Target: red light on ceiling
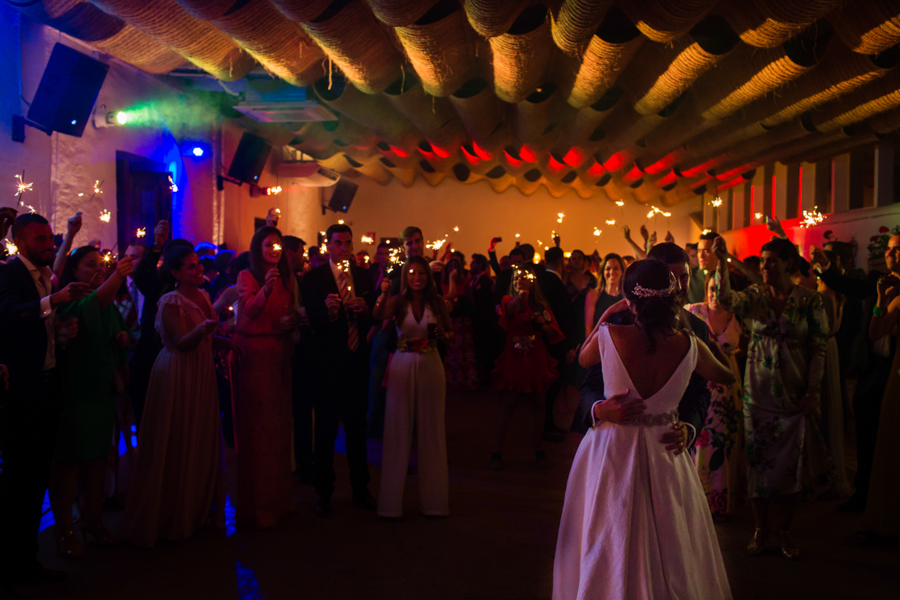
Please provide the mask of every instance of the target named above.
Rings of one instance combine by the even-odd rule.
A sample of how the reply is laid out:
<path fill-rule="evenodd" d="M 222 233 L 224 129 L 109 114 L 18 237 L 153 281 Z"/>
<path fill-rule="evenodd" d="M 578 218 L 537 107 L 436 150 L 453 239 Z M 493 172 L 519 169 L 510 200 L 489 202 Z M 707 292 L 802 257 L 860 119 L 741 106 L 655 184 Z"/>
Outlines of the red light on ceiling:
<path fill-rule="evenodd" d="M 738 176 L 727 182 L 717 187 L 717 191 L 721 192 L 725 190 L 730 189 L 738 185 L 747 182 L 742 177 Z"/>
<path fill-rule="evenodd" d="M 673 170 L 655 182 L 656 187 L 661 188 L 665 187 L 671 184 L 676 182 L 678 178 L 674 170 Z"/>
<path fill-rule="evenodd" d="M 634 165 L 632 169 L 623 177 L 623 180 L 630 182 L 634 182 L 642 178 L 644 174 L 638 166 Z"/>
<path fill-rule="evenodd" d="M 509 164 L 514 167 L 517 167 L 521 165 L 523 161 L 515 158 L 510 155 L 505 149 L 504 151 L 503 151 Z"/>
<path fill-rule="evenodd" d="M 653 175 L 659 174 L 665 170 L 670 168 L 675 164 L 676 156 L 674 152 L 667 155 L 661 159 L 644 169 L 646 173 Z"/>
<path fill-rule="evenodd" d="M 461 150 L 464 156 L 469 163 L 473 165 L 477 165 L 480 162 L 479 157 L 468 152 L 465 146 L 460 146 Z"/>
<path fill-rule="evenodd" d="M 392 151 L 398 156 L 402 158 L 404 158 L 408 157 L 408 153 L 401 149 L 393 146 L 391 146 Z"/>
<path fill-rule="evenodd" d="M 441 158 L 449 158 L 452 154 L 451 152 L 436 145 L 432 143 L 432 147 L 436 155 Z"/>
<path fill-rule="evenodd" d="M 753 165 L 749 163 L 737 168 L 728 171 L 716 176 L 721 181 L 731 181 L 735 177 L 751 169 Z"/>
<path fill-rule="evenodd" d="M 617 171 L 621 169 L 624 164 L 624 157 L 623 152 L 617 152 L 610 157 L 603 165 L 608 171 Z"/>
<path fill-rule="evenodd" d="M 584 159 L 584 155 L 580 148 L 576 147 L 572 147 L 568 153 L 564 156 L 564 162 L 571 167 L 579 167 L 583 163 Z"/>
<path fill-rule="evenodd" d="M 418 149 L 418 151 L 425 157 L 430 160 L 434 160 L 436 159 L 436 155 L 432 152 L 425 150 L 420 146 L 416 148 Z"/>
<path fill-rule="evenodd" d="M 490 152 L 482 148 L 473 140 L 472 145 L 474 150 L 478 157 L 482 159 L 487 161 L 492 160 L 493 156 Z"/>
<path fill-rule="evenodd" d="M 606 170 L 603 165 L 595 160 L 593 165 L 588 169 L 588 174 L 598 177 L 604 174 Z"/>
<path fill-rule="evenodd" d="M 548 165 L 550 169 L 554 172 L 560 172 L 567 167 L 561 163 L 554 158 L 552 154 L 549 157 Z"/>
<path fill-rule="evenodd" d="M 682 171 L 682 176 L 690 178 L 695 177 L 701 174 L 715 165 L 718 160 L 714 158 L 702 164 L 687 170 Z"/>
<path fill-rule="evenodd" d="M 520 151 L 520 157 L 525 161 L 530 163 L 534 163 L 537 161 L 537 157 L 534 151 L 533 151 L 524 143 Z"/>

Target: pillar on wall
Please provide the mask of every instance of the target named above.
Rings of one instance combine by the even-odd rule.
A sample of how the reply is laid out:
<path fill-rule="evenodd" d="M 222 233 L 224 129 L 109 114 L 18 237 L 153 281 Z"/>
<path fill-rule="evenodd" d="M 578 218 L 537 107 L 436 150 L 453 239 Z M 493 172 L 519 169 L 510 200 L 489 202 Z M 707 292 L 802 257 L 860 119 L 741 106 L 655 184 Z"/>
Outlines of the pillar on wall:
<path fill-rule="evenodd" d="M 732 188 L 732 229 L 739 229 L 751 225 L 750 214 L 750 182 L 740 184 Z"/>
<path fill-rule="evenodd" d="M 886 206 L 894 203 L 894 176 L 895 154 L 895 144 L 893 140 L 885 140 L 875 146 L 875 157 L 874 161 L 875 165 L 874 176 L 874 206 Z"/>
<path fill-rule="evenodd" d="M 866 176 L 868 169 L 868 161 L 862 151 L 853 151 L 849 153 L 850 155 L 850 162 L 849 209 L 859 209 L 865 207 L 864 189 Z"/>
<path fill-rule="evenodd" d="M 718 231 L 725 231 L 730 229 L 733 221 L 733 189 L 728 189 L 721 195 L 723 202 L 719 215 L 719 227 Z"/>
<path fill-rule="evenodd" d="M 768 216 L 772 216 L 772 182 L 774 174 L 774 165 L 768 165 L 763 168 L 758 168 L 754 177 L 751 183 L 752 212 L 759 212 Z"/>
<path fill-rule="evenodd" d="M 836 213 L 845 212 L 849 210 L 850 202 L 850 182 L 851 164 L 850 153 L 837 156 L 832 159 L 832 183 L 831 206 L 831 212 Z"/>
<path fill-rule="evenodd" d="M 798 217 L 799 195 L 799 184 L 800 168 L 799 164 L 785 165 L 777 162 L 774 167 L 773 196 L 773 210 L 779 221 Z"/>
<path fill-rule="evenodd" d="M 701 195 L 702 206 L 703 224 L 704 229 L 710 229 L 715 230 L 715 209 L 711 203 L 715 196 L 710 193 L 705 193 Z"/>
<path fill-rule="evenodd" d="M 800 168 L 800 215 L 804 210 L 811 211 L 817 207 L 822 212 L 829 212 L 829 205 L 828 188 L 832 167 L 831 161 L 826 160 L 815 163 L 801 163 Z"/>

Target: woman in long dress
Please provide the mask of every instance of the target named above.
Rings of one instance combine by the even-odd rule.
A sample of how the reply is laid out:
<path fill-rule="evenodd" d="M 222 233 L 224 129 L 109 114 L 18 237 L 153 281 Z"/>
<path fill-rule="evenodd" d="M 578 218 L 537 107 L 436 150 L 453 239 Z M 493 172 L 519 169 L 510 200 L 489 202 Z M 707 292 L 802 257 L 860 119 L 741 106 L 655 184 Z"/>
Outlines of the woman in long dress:
<path fill-rule="evenodd" d="M 382 517 L 400 518 L 403 511 L 403 496 L 414 429 L 418 439 L 418 471 L 421 511 L 424 515 L 443 516 L 449 515 L 449 480 L 447 460 L 445 413 L 446 384 L 444 367 L 436 343 L 451 334 L 451 321 L 447 306 L 437 294 L 427 261 L 421 257 L 412 257 L 403 267 L 400 295 L 391 297 L 391 280 L 382 281 L 381 295 L 375 305 L 374 318 L 394 321 L 397 332 L 397 350 L 391 358 L 388 374 L 381 477 L 377 514 Z"/>
<path fill-rule="evenodd" d="M 604 257 L 600 270 L 600 281 L 597 288 L 589 290 L 585 299 L 584 324 L 586 336 L 593 331 L 600 318 L 609 308 L 622 299 L 621 282 L 626 267 L 621 255 L 610 253 Z M 601 364 L 597 364 L 585 370 L 585 375 L 579 389 L 579 403 L 570 430 L 583 434 L 588 430 L 590 421 L 589 413 L 592 405 L 603 398 L 604 387 Z"/>
<path fill-rule="evenodd" d="M 735 353 L 738 349 L 743 327 L 738 318 L 725 310 L 719 303 L 716 293 L 715 274 L 710 272 L 705 279 L 705 302 L 688 305 L 687 310 L 704 321 L 708 325 L 711 337 L 715 339 L 728 357 L 735 380 L 731 385 L 711 384 L 711 399 L 706 418 L 695 444 L 695 461 L 714 521 L 725 521 L 735 500 L 746 497 L 746 465 L 743 456 L 742 411 L 743 400 L 740 375 Z"/>
<path fill-rule="evenodd" d="M 726 310 L 741 317 L 750 335 L 744 384 L 744 427 L 748 453 L 748 487 L 756 528 L 747 550 L 750 555 L 759 555 L 765 552 L 769 530 L 770 508 L 774 509 L 781 552 L 788 559 L 799 559 L 800 551 L 791 540 L 790 531 L 799 496 L 815 497 L 830 486 L 833 469 L 821 434 L 816 423 L 826 353 L 828 324 L 820 293 L 792 283 L 791 276 L 800 257 L 790 240 L 777 238 L 763 245 L 761 254 L 763 285 L 752 285 L 742 292 L 732 292 L 727 270 L 725 241 L 720 237 L 714 241 L 714 249 L 720 258 L 716 278 L 719 301 Z"/>
<path fill-rule="evenodd" d="M 444 300 L 450 303 L 452 308 L 450 315 L 455 335 L 447 341 L 447 354 L 444 360 L 445 373 L 448 391 L 475 391 L 478 387 L 478 374 L 472 323 L 473 297 L 467 282 L 466 272 L 460 259 L 454 256 L 450 258 L 444 268 L 441 283 Z"/>
<path fill-rule="evenodd" d="M 532 436 L 535 462 L 538 467 L 545 467 L 547 459 L 541 445 L 544 425 L 544 394 L 559 374 L 556 361 L 547 350 L 547 345 L 557 344 L 565 338 L 539 287 L 533 265 L 527 263 L 516 270 L 511 280 L 509 294 L 503 297 L 500 307 L 500 324 L 507 333 L 504 350 L 496 362 L 492 375 L 494 388 L 501 392 L 502 398 L 494 452 L 490 459 L 491 468 L 496 470 L 502 468 L 502 447 L 508 433 L 518 397 L 523 394 L 528 397 L 532 412 Z"/>
<path fill-rule="evenodd" d="M 111 545 L 113 541 L 102 520 L 105 473 L 116 415 L 114 380 L 116 368 L 125 362 L 125 350 L 130 339 L 122 318 L 114 302 L 116 292 L 131 272 L 133 259 L 127 257 L 118 262 L 110 276 L 106 278 L 109 262 L 103 260 L 96 248 L 84 245 L 67 256 L 62 275 L 60 289 L 74 281 L 88 284 L 94 290 L 86 298 L 60 306 L 57 312 L 59 320 L 78 319 L 79 335 L 58 350 L 63 406 L 59 421 L 49 492 L 55 521 L 54 536 L 59 554 L 66 557 L 82 558 L 86 553 L 72 531 L 72 510 L 80 478 L 85 502 L 81 527 L 85 537 L 90 533 L 101 545 Z"/>
<path fill-rule="evenodd" d="M 238 274 L 238 305 L 234 342 L 241 350 L 235 376 L 235 416 L 238 486 L 236 521 L 239 526 L 265 528 L 293 510 L 291 479 L 292 435 L 292 380 L 291 357 L 295 341 L 291 334 L 298 328 L 296 279 L 291 275 L 286 255 L 282 251 L 282 237 L 278 229 L 266 225 L 256 231 L 250 243 L 250 268 Z"/>
<path fill-rule="evenodd" d="M 734 378 L 729 366 L 718 362 L 704 344 L 685 332 L 676 332 L 676 295 L 678 284 L 664 263 L 644 259 L 627 268 L 624 280 L 625 299 L 636 318 L 634 326 L 599 324 L 587 339 L 579 359 L 586 365 L 602 364 L 606 400 L 592 406 L 593 425 L 578 448 L 569 477 L 556 550 L 553 583 L 553 600 L 605 600 L 687 598 L 700 600 L 732 598 L 713 524 L 694 464 L 684 449 L 686 438 L 670 453 L 660 439 L 678 422 L 678 405 L 694 371 L 712 381 L 730 385 Z M 606 405 L 631 405 L 630 419 L 618 424 L 602 419 Z"/>
<path fill-rule="evenodd" d="M 882 404 L 873 464 L 864 519 L 866 530 L 877 536 L 895 538 L 900 536 L 900 513 L 897 506 L 900 495 L 900 454 L 897 450 L 896 441 L 900 435 L 900 352 L 896 350 Z M 878 341 L 886 335 L 896 336 L 900 321 L 900 280 L 894 275 L 882 278 L 877 287 L 877 303 L 870 325 L 869 336 L 872 341 Z M 888 259 L 895 265 L 900 264 L 900 236 L 894 236 L 889 240 Z"/>
<path fill-rule="evenodd" d="M 124 538 L 139 546 L 152 547 L 159 538 L 182 541 L 207 524 L 223 530 L 225 501 L 224 459 L 213 351 L 214 333 L 219 324 L 208 295 L 198 287 L 204 282 L 202 266 L 192 248 L 176 247 L 166 253 L 161 275 L 169 291 L 161 297 L 155 325 L 165 345 L 153 365 L 138 441 L 133 480 L 126 503 L 122 532 Z"/>

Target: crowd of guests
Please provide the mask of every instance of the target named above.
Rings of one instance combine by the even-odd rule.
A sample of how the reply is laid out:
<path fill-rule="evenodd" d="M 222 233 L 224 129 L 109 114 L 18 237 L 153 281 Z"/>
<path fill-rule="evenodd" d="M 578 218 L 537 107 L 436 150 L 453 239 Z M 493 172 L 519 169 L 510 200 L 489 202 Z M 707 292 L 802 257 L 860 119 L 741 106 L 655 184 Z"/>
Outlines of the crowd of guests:
<path fill-rule="evenodd" d="M 0 484 L 0 585 L 65 578 L 35 561 L 43 492 L 49 487 L 57 552 L 70 558 L 88 555 L 74 529 L 73 508 L 77 503 L 82 539 L 108 545 L 116 542 L 101 520 L 107 495 L 125 502 L 121 537 L 141 547 L 189 537 L 201 527 L 225 527 L 225 450 L 232 446 L 237 456 L 236 525 L 267 528 L 292 510 L 292 474 L 316 488 L 316 515 L 332 515 L 335 442 L 343 424 L 353 505 L 387 519 L 401 518 L 411 449 L 417 447 L 420 512 L 436 517 L 450 514 L 445 417 L 446 391 L 496 390 L 500 399 L 491 469 L 503 469 L 503 450 L 517 405 L 527 404 L 532 416 L 530 438 L 536 467 L 548 464 L 543 445 L 606 423 L 630 424 L 647 417 L 644 397 L 615 392 L 604 381 L 604 324 L 637 325 L 647 331 L 685 331 L 709 350 L 708 366 L 685 374 L 683 395 L 659 439 L 665 451 L 689 457 L 715 521 L 749 498 L 757 524 L 747 552 L 762 555 L 772 529 L 786 558 L 801 555 L 789 532 L 798 501 L 827 492 L 847 497 L 840 510 L 864 512 L 871 535 L 898 535 L 896 459 L 888 441 L 900 428 L 900 367 L 895 350 L 900 315 L 900 234 L 890 238 L 885 259 L 888 274 L 854 269 L 852 246 L 839 242 L 812 250 L 807 262 L 776 222 L 759 255 L 738 260 L 713 231 L 682 249 L 669 234 L 662 243 L 642 227 L 643 245 L 624 232 L 635 256 L 564 251 L 559 237 L 536 264 L 534 248 L 526 242 L 499 254 L 500 237 L 468 259 L 448 243 L 442 253 L 428 248 L 418 226 L 402 229 L 399 250 L 382 241 L 372 255 L 355 251 L 351 227 L 336 223 L 324 233 L 324 249 L 279 231 L 274 209 L 243 253 L 171 238 L 168 221 L 157 223 L 149 246 L 135 241 L 118 257 L 95 241 L 73 249 L 82 215 L 70 218 L 64 239 L 55 239 L 46 218 L 0 208 L 0 238 L 9 231 L 19 252 L 0 265 L 0 448 L 4 460 Z M 634 309 L 634 276 L 655 277 L 646 261 L 664 265 L 673 285 L 662 285 L 675 311 Z M 852 485 L 843 466 L 845 416 L 855 418 L 858 468 Z M 384 440 L 378 500 L 370 493 L 367 437 Z M 123 461 L 131 468 L 109 485 L 109 465 Z M 558 424 L 568 414 L 570 428 Z"/>

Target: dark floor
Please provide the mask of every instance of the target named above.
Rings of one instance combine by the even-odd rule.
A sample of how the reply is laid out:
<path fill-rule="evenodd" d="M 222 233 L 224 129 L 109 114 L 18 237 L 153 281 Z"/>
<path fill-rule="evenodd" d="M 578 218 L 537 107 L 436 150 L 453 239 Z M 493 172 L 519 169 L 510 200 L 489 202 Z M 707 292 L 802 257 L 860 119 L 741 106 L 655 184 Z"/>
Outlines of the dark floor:
<path fill-rule="evenodd" d="M 499 600 L 550 599 L 553 557 L 569 466 L 580 439 L 571 433 L 564 444 L 545 444 L 551 465 L 542 471 L 534 468 L 528 443 L 529 412 L 524 404 L 516 415 L 501 472 L 488 470 L 498 402 L 492 393 L 450 394 L 447 407 L 452 516 L 445 519 L 428 519 L 416 513 L 416 476 L 410 476 L 407 492 L 407 516 L 400 522 L 385 522 L 350 505 L 346 463 L 339 457 L 333 517 L 324 521 L 313 516 L 314 492 L 309 486 L 295 485 L 296 512 L 266 531 L 232 531 L 232 535 L 204 531 L 182 544 L 163 543 L 148 551 L 124 545 L 109 549 L 88 546 L 89 559 L 68 562 L 56 556 L 49 529 L 41 534 L 41 561 L 48 566 L 70 572 L 68 584 L 23 587 L 24 598 L 209 598 L 342 600 L 346 599 L 425 600 Z M 739 508 L 731 521 L 716 527 L 735 599 L 875 599 L 900 597 L 900 547 L 860 545 L 853 536 L 861 526 L 861 516 L 836 513 L 837 500 L 824 500 L 802 507 L 796 520 L 795 535 L 807 558 L 793 564 L 774 553 L 753 559 L 743 552 L 753 527 L 748 508 Z M 122 512 L 109 512 L 106 521 L 112 532 L 118 529 Z M 372 465 L 372 492 L 378 495 L 379 467 Z M 375 462 L 381 448 L 371 443 L 371 459 Z"/>

